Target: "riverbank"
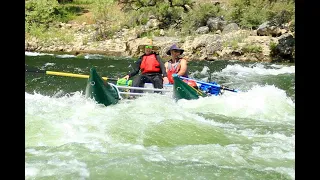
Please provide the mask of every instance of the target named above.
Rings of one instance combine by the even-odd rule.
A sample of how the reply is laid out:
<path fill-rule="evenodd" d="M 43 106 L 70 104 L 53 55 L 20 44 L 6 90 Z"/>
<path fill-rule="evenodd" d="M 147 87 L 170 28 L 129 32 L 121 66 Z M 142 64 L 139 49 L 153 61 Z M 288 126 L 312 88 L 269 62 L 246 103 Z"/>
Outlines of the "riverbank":
<path fill-rule="evenodd" d="M 36 52 L 64 52 L 76 55 L 88 54 L 99 54 L 115 56 L 125 56 L 134 57 L 139 55 L 138 46 L 142 44 L 146 44 L 152 39 L 153 44 L 160 47 L 160 55 L 166 58 L 166 53 L 165 53 L 172 44 L 178 44 L 181 48 L 185 49 L 184 55 L 188 57 L 191 60 L 227 60 L 256 61 L 270 62 L 274 60 L 271 55 L 272 51 L 272 44 L 274 49 L 278 46 L 288 46 L 288 44 L 279 44 L 279 40 L 287 42 L 287 39 L 295 40 L 292 32 L 287 32 L 284 30 L 282 35 L 278 37 L 266 36 L 258 36 L 257 31 L 241 30 L 234 30 L 226 33 L 224 32 L 219 32 L 212 34 L 200 34 L 193 36 L 181 37 L 177 36 L 173 37 L 165 36 L 161 36 L 150 38 L 145 37 L 141 38 L 137 38 L 137 29 L 132 30 L 124 29 L 119 37 L 112 39 L 92 42 L 88 41 L 89 37 L 94 36 L 94 31 L 91 30 L 94 25 L 88 25 L 84 24 L 80 26 L 76 24 L 61 24 L 61 29 L 75 39 L 69 43 L 66 43 L 58 39 L 54 39 L 49 41 L 41 41 L 33 36 L 25 39 L 25 51 Z M 288 59 L 283 59 L 284 61 L 288 61 Z"/>
<path fill-rule="evenodd" d="M 292 22 L 275 24 L 274 22 L 267 21 L 263 23 L 255 30 L 241 29 L 238 24 L 227 21 L 222 16 L 214 17 L 208 17 L 205 26 L 196 27 L 196 31 L 188 34 L 183 33 L 180 29 L 170 29 L 161 28 L 161 22 L 153 16 L 149 16 L 145 24 L 131 28 L 122 28 L 115 32 L 112 37 L 105 37 L 110 27 L 104 23 L 97 21 L 93 21 L 93 14 L 88 10 L 80 16 L 87 21 L 80 21 L 72 20 L 66 23 L 57 23 L 50 27 L 50 31 L 46 31 L 39 36 L 32 35 L 26 32 L 25 47 L 25 51 L 54 53 L 61 52 L 77 55 L 90 54 L 99 54 L 113 56 L 137 57 L 142 53 L 138 51 L 138 46 L 152 41 L 153 45 L 161 47 L 159 53 L 164 59 L 169 58 L 165 53 L 173 43 L 186 50 L 183 55 L 190 60 L 206 60 L 208 61 L 221 60 L 262 61 L 260 62 L 295 62 L 294 32 L 290 27 Z"/>

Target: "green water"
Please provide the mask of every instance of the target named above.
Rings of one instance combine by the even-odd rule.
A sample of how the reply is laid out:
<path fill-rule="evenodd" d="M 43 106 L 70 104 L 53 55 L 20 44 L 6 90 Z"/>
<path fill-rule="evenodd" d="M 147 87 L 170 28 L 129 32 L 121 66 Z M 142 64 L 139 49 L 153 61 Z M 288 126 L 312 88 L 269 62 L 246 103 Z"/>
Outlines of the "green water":
<path fill-rule="evenodd" d="M 295 179 L 295 98 L 294 65 L 288 64 L 248 63 L 233 61 L 224 61 L 206 62 L 189 62 L 190 76 L 202 80 L 214 81 L 242 91 L 238 93 L 227 92 L 223 95 L 193 100 L 181 100 L 176 102 L 169 97 L 153 94 L 141 97 L 133 101 L 122 101 L 117 105 L 105 107 L 85 98 L 84 94 L 86 79 L 30 73 L 26 73 L 25 116 L 25 127 L 26 139 L 25 154 L 26 172 L 25 179 L 127 179 L 153 179 L 157 180 L 168 179 L 196 179 L 200 180 L 213 179 L 238 179 L 242 180 L 253 179 Z M 99 74 L 108 77 L 123 77 L 130 69 L 135 59 L 93 56 L 86 58 L 64 58 L 51 56 L 26 56 L 26 64 L 33 67 L 53 71 L 81 74 L 88 74 L 90 67 L 95 66 Z"/>

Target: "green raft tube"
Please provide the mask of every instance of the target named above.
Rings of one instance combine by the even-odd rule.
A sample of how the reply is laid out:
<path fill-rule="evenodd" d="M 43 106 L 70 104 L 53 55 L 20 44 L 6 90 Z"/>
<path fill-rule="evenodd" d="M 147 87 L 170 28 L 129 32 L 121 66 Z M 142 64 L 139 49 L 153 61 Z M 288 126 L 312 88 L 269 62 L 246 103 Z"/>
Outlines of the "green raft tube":
<path fill-rule="evenodd" d="M 179 78 L 177 74 L 174 74 L 172 75 L 174 80 L 173 89 L 173 97 L 175 100 L 184 99 L 190 100 L 197 99 L 200 97 L 206 97 L 207 95 L 201 91 L 189 85 Z"/>
<path fill-rule="evenodd" d="M 90 98 L 95 100 L 96 102 L 100 104 L 105 104 L 103 105 L 107 106 L 114 104 L 117 104 L 118 102 L 121 98 L 118 89 L 111 84 L 110 84 L 106 82 L 100 77 L 96 71 L 94 67 L 90 69 L 90 74 L 87 83 L 85 94 L 86 94 L 86 98 Z"/>

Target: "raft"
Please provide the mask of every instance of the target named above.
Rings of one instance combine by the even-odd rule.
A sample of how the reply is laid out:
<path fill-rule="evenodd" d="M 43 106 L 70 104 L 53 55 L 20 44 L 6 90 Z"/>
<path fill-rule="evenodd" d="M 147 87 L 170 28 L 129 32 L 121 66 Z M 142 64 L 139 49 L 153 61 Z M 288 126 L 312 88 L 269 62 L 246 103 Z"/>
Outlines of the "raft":
<path fill-rule="evenodd" d="M 221 95 L 223 90 L 229 90 L 227 91 L 237 92 L 237 90 L 228 88 L 220 85 L 214 82 L 208 83 L 195 80 L 179 76 L 177 74 L 173 74 L 174 85 L 164 85 L 163 89 L 154 89 L 152 83 L 145 83 L 145 87 L 131 87 L 133 81 L 129 80 L 124 82 L 123 79 L 118 79 L 117 85 L 104 81 L 101 76 L 100 77 L 96 70 L 94 67 L 90 69 L 90 74 L 88 79 L 85 93 L 87 98 L 92 98 L 98 103 L 107 106 L 111 105 L 116 104 L 125 97 L 146 95 L 148 93 L 155 93 L 155 91 L 160 91 L 162 95 L 168 92 L 172 92 L 172 97 L 176 100 L 184 99 L 189 100 L 198 99 L 201 97 L 205 97 L 213 95 Z M 128 91 L 131 89 L 142 90 L 142 93 L 135 93 Z M 119 82 L 120 82 L 126 85 L 120 85 Z M 191 86 L 190 82 L 195 83 Z"/>
<path fill-rule="evenodd" d="M 94 67 L 90 69 L 90 74 L 88 79 L 86 88 L 85 93 L 87 98 L 91 98 L 95 100 L 96 102 L 100 104 L 105 104 L 103 105 L 107 106 L 114 104 L 117 104 L 118 102 L 121 98 L 119 92 L 117 88 L 111 84 L 104 81 L 98 74 L 95 68 Z"/>

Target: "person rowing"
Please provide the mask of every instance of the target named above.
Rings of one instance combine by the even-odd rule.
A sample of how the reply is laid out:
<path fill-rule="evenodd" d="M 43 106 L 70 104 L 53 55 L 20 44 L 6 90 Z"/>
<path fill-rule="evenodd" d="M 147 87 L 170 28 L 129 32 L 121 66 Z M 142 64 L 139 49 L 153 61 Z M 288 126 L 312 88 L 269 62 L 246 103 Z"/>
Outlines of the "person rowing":
<path fill-rule="evenodd" d="M 146 83 L 152 83 L 154 87 L 154 88 L 161 89 L 163 88 L 163 84 L 168 84 L 169 82 L 167 75 L 166 69 L 158 53 L 156 53 L 156 49 L 160 49 L 156 46 L 153 46 L 151 42 L 150 44 L 146 45 L 139 46 L 139 50 L 143 49 L 144 50 L 144 54 L 136 61 L 133 71 L 129 72 L 126 76 L 122 77 L 127 80 L 132 77 L 136 76 L 141 70 L 141 74 L 139 75 L 133 80 L 132 85 L 134 87 L 144 87 L 145 82 Z M 132 90 L 132 92 L 140 93 L 143 91 L 141 90 Z"/>

